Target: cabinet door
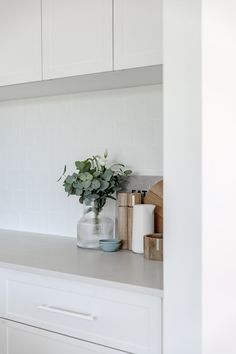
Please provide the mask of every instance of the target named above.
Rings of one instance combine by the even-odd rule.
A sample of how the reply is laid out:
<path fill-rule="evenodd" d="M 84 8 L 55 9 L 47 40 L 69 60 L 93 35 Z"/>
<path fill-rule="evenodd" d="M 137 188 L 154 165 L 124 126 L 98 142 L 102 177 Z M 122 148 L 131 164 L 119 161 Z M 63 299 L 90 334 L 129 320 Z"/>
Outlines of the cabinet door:
<path fill-rule="evenodd" d="M 0 0 L 0 74 L 0 86 L 40 80 L 42 76 L 41 73 L 41 0 Z"/>
<path fill-rule="evenodd" d="M 24 325 L 6 320 L 0 319 L 0 354 L 55 354 L 118 354 L 122 352 L 105 347 L 82 341 L 72 338 Z"/>
<path fill-rule="evenodd" d="M 43 24 L 43 78 L 46 79 L 79 75 L 112 70 L 112 0 L 42 0 L 43 8 L 42 14 Z"/>
<path fill-rule="evenodd" d="M 114 66 L 115 70 L 161 64 L 162 62 L 162 0 L 114 0 Z"/>

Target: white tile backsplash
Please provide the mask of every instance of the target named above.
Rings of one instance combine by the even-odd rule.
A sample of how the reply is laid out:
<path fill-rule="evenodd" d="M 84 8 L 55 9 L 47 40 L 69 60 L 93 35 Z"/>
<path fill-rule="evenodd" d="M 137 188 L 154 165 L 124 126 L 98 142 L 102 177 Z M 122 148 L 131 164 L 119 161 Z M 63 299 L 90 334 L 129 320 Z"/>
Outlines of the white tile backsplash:
<path fill-rule="evenodd" d="M 72 236 L 76 236 L 76 223 L 82 212 L 82 208 L 75 197 L 68 198 L 57 180 L 61 173 L 66 163 L 68 167 L 68 172 L 72 170 L 74 160 L 85 158 L 92 154 L 102 153 L 107 148 L 112 159 L 123 162 L 133 169 L 137 174 L 148 175 L 162 175 L 162 85 L 151 86 L 107 91 L 94 92 L 36 99 L 4 102 L 0 104 L 0 162 L 1 166 L 0 181 L 0 228 L 4 228 Z M 114 204 L 111 200 L 107 206 L 107 211 L 114 216 Z"/>

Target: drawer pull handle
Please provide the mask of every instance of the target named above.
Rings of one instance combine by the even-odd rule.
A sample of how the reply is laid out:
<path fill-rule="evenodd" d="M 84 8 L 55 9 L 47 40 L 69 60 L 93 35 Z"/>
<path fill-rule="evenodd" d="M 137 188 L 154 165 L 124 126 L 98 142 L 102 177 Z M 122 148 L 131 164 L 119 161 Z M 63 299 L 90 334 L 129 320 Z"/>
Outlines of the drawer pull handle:
<path fill-rule="evenodd" d="M 75 311 L 65 309 L 53 306 L 47 305 L 41 305 L 37 306 L 38 309 L 43 310 L 49 312 L 60 314 L 67 315 L 74 317 L 75 317 L 86 320 L 91 321 L 95 320 L 96 318 L 95 316 L 91 314 L 83 313 Z"/>

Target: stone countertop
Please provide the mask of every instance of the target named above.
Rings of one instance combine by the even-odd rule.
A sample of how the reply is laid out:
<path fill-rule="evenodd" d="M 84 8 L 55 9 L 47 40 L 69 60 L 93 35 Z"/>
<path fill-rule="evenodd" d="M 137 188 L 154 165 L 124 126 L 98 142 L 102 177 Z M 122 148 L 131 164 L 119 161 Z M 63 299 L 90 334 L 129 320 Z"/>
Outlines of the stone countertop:
<path fill-rule="evenodd" d="M 33 233 L 5 230 L 0 230 L 0 268 L 4 268 L 41 274 L 47 276 L 54 276 L 66 279 L 83 281 L 91 283 L 101 284 L 123 289 L 139 291 L 143 293 L 162 296 L 163 288 L 163 263 L 154 261 L 145 260 L 143 255 L 135 254 L 129 251 L 121 251 L 113 253 L 108 253 L 98 250 L 78 249 L 75 238 L 49 235 L 44 235 Z"/>

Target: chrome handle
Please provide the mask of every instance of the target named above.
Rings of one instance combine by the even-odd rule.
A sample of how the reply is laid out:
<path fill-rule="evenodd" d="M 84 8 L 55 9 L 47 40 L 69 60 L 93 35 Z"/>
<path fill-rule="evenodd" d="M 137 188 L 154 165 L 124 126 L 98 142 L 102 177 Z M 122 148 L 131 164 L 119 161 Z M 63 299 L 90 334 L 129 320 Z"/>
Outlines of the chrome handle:
<path fill-rule="evenodd" d="M 91 321 L 95 320 L 96 318 L 94 315 L 71 310 L 61 308 L 54 306 L 48 305 L 42 304 L 44 305 L 39 305 L 38 304 L 37 309 L 49 312 L 66 315 L 86 320 Z"/>

